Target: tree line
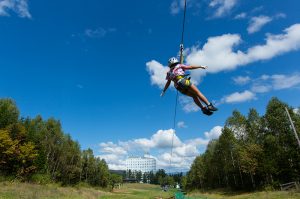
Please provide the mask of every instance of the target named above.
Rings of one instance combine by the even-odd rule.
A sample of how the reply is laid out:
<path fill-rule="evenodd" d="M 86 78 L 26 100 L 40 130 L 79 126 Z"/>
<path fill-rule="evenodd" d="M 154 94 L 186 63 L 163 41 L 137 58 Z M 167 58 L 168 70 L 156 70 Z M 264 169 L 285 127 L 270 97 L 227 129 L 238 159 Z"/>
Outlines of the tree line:
<path fill-rule="evenodd" d="M 282 183 L 300 180 L 300 150 L 284 107 L 287 107 L 299 136 L 300 128 L 300 113 L 295 112 L 293 108 L 282 102 L 276 98 L 272 98 L 269 102 L 267 106 L 265 115 L 261 117 L 255 109 L 250 109 L 246 117 L 237 110 L 233 111 L 232 115 L 226 121 L 225 125 L 219 138 L 214 140 L 210 141 L 204 154 L 199 155 L 194 161 L 187 175 L 186 180 L 184 185 L 187 190 L 199 189 L 230 188 L 234 190 L 242 190 L 271 189 L 276 188 Z"/>
<path fill-rule="evenodd" d="M 165 186 L 165 185 L 174 186 L 177 184 L 182 184 L 181 180 L 182 182 L 183 173 L 181 173 L 167 174 L 164 169 L 160 169 L 155 172 L 151 171 L 142 173 L 141 171 L 133 171 L 129 170 L 123 173 L 123 179 L 128 180 L 133 180 L 133 181 L 146 183 L 158 185 Z"/>
<path fill-rule="evenodd" d="M 24 181 L 33 181 L 41 183 L 58 182 L 64 185 L 73 185 L 82 182 L 95 186 L 105 187 L 114 186 L 114 184 L 122 181 L 122 177 L 114 174 L 110 174 L 107 163 L 102 159 L 95 157 L 91 149 L 81 150 L 78 142 L 73 140 L 70 135 L 63 132 L 60 121 L 53 118 L 43 120 L 41 116 L 33 118 L 20 118 L 20 113 L 14 101 L 10 99 L 0 99 L 0 175 Z"/>

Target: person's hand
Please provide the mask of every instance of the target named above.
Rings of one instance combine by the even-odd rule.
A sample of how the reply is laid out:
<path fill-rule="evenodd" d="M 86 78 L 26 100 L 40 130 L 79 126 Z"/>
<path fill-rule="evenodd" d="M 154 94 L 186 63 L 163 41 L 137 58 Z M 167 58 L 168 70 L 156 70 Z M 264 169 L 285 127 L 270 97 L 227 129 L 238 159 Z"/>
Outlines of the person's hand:
<path fill-rule="evenodd" d="M 207 69 L 209 67 L 206 66 L 202 66 L 202 69 Z"/>
<path fill-rule="evenodd" d="M 160 93 L 160 97 L 163 97 L 165 93 L 165 91 L 162 91 L 161 95 Z"/>

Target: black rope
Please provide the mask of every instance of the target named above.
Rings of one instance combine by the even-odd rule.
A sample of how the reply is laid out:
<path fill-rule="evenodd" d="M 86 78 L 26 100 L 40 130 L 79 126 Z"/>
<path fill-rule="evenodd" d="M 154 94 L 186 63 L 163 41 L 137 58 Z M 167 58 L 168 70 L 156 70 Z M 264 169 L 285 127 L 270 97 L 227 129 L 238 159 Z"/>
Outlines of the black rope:
<path fill-rule="evenodd" d="M 186 0 L 185 0 L 184 11 L 183 23 L 182 28 L 181 43 L 183 46 L 184 39 L 184 35 L 185 25 L 186 11 L 186 4 L 187 6 Z"/>
<path fill-rule="evenodd" d="M 175 108 L 173 122 L 173 131 L 172 138 L 172 142 L 170 161 L 170 170 L 172 166 L 173 147 L 174 141 L 175 130 L 176 124 L 177 109 L 178 99 L 178 89 L 177 91 L 175 103 Z"/>
<path fill-rule="evenodd" d="M 176 123 L 177 110 L 178 98 L 178 89 L 176 95 L 175 108 L 173 122 L 173 126 L 172 143 L 171 149 L 170 164 L 170 171 L 172 167 L 172 165 L 173 148 L 174 142 L 175 131 Z M 184 34 L 185 26 L 186 10 L 186 0 L 185 1 L 184 10 L 184 14 L 182 28 L 181 42 L 180 47 L 180 63 L 183 64 L 183 50 Z"/>

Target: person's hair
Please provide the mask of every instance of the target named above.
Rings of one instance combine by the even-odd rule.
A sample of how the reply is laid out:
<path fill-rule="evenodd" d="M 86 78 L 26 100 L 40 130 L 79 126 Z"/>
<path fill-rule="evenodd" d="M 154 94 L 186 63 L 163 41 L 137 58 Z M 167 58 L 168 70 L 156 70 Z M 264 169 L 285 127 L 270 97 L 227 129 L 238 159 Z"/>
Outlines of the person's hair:
<path fill-rule="evenodd" d="M 176 63 L 174 63 L 169 66 L 169 68 L 173 68 L 174 67 L 178 64 L 180 63 L 178 62 Z"/>

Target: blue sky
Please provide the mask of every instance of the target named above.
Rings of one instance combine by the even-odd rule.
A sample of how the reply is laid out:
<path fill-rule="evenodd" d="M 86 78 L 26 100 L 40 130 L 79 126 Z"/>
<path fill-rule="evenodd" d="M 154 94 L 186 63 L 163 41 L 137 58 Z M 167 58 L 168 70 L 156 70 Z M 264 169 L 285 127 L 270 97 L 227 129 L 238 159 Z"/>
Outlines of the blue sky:
<path fill-rule="evenodd" d="M 202 153 L 210 139 L 218 137 L 226 119 L 235 108 L 246 114 L 249 108 L 255 108 L 264 115 L 266 103 L 275 96 L 295 107 L 300 107 L 300 72 L 299 68 L 300 46 L 300 3 L 292 0 L 280 1 L 268 0 L 264 1 L 218 0 L 188 0 L 185 35 L 184 39 L 186 63 L 196 65 L 208 65 L 208 70 L 199 70 L 191 72 L 192 80 L 205 95 L 220 108 L 211 118 L 201 114 L 189 98 L 179 95 L 176 123 L 176 132 L 171 169 L 169 165 L 176 92 L 171 87 L 163 98 L 159 96 L 164 82 L 166 66 L 168 58 L 177 55 L 180 41 L 183 11 L 183 1 L 177 0 L 161 1 L 157 0 L 131 1 L 112 0 L 108 1 L 91 0 L 81 1 L 52 1 L 0 0 L 0 72 L 0 97 L 10 97 L 16 101 L 22 116 L 34 117 L 39 114 L 44 118 L 55 117 L 61 121 L 65 132 L 69 134 L 80 143 L 83 149 L 92 148 L 95 154 L 106 159 L 111 169 L 124 168 L 124 159 L 129 155 L 142 155 L 147 152 L 157 159 L 158 167 L 170 170 L 187 170 L 197 154 Z"/>

